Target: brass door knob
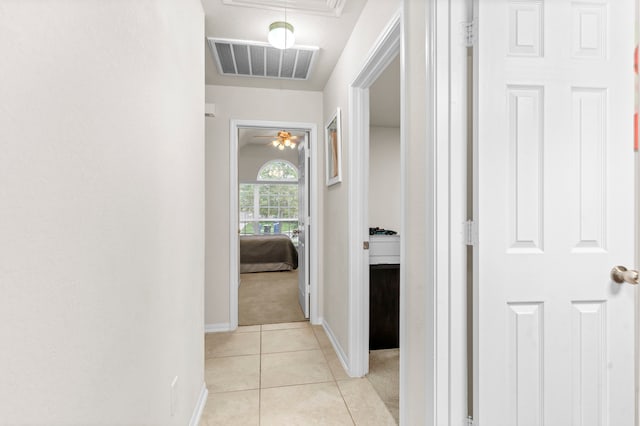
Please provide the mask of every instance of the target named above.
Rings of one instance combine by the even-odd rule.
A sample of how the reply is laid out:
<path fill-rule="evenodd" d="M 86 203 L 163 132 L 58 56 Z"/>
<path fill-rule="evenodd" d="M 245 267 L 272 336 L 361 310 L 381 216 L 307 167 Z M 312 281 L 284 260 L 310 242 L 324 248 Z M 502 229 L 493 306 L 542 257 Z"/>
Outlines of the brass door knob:
<path fill-rule="evenodd" d="M 639 284 L 640 278 L 639 272 L 636 270 L 629 270 L 623 266 L 615 266 L 611 271 L 611 276 L 612 280 L 619 284 L 626 282 L 635 285 Z"/>

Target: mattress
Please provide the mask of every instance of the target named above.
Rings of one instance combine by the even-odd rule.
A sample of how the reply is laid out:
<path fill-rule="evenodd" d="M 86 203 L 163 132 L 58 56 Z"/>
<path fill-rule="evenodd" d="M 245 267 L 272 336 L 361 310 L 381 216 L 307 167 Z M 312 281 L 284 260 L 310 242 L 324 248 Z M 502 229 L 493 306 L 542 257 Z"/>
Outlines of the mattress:
<path fill-rule="evenodd" d="M 246 235 L 240 237 L 240 273 L 257 272 L 282 271 L 297 269 L 298 265 L 298 255 L 297 250 L 290 238 L 286 235 L 278 234 L 272 235 Z"/>

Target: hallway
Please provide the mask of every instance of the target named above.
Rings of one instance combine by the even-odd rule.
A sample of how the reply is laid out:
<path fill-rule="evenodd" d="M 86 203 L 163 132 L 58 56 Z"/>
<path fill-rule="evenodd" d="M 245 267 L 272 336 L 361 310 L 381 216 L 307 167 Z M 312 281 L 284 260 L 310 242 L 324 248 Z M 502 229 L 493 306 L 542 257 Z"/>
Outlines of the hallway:
<path fill-rule="evenodd" d="M 239 327 L 235 332 L 205 334 L 205 379 L 210 393 L 201 420 L 200 426 L 229 425 L 395 425 L 396 423 L 380 398 L 366 378 L 354 379 L 348 377 L 321 326 L 313 326 L 304 322 Z"/>

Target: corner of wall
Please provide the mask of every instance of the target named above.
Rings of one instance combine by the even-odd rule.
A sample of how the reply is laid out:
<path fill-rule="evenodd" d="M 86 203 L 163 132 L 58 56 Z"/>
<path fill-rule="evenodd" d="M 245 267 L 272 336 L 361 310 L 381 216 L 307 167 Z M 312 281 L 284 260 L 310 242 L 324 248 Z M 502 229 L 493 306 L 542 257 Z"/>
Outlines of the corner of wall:
<path fill-rule="evenodd" d="M 197 426 L 200 424 L 200 420 L 205 406 L 207 401 L 208 391 L 206 383 L 203 383 L 201 389 L 197 402 L 189 422 L 189 426 Z"/>
<path fill-rule="evenodd" d="M 344 370 L 348 373 L 350 377 L 359 377 L 354 375 L 353 375 L 349 366 L 348 358 L 345 351 L 341 346 L 329 324 L 323 319 L 321 322 L 322 326 L 328 337 L 337 355 Z"/>
<path fill-rule="evenodd" d="M 216 323 L 214 324 L 205 324 L 204 328 L 204 332 L 207 333 L 211 333 L 224 332 L 233 331 L 230 323 Z"/>

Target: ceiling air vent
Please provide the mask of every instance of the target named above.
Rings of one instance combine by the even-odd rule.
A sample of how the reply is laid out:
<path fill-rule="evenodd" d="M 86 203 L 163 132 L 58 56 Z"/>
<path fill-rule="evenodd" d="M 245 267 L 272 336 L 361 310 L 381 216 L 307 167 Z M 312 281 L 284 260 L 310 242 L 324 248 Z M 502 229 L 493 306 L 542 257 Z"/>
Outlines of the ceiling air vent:
<path fill-rule="evenodd" d="M 266 43 L 222 39 L 208 38 L 208 43 L 220 74 L 228 76 L 253 77 L 301 80 L 308 80 L 318 48 L 310 46 L 297 46 L 284 50 L 277 49 Z"/>

